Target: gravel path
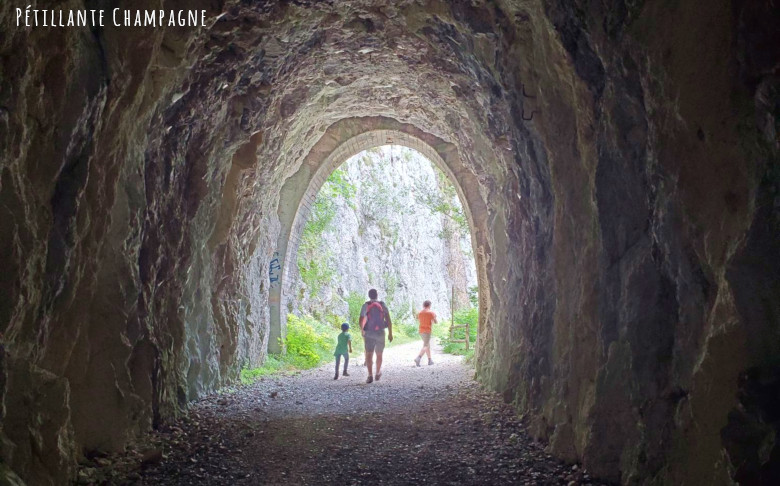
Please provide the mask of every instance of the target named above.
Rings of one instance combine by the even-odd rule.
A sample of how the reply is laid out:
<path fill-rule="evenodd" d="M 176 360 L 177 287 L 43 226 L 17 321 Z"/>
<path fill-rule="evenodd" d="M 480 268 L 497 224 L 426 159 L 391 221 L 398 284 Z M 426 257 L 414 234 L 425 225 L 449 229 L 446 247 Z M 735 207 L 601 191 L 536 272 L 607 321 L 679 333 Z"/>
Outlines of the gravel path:
<path fill-rule="evenodd" d="M 79 472 L 81 484 L 209 485 L 236 484 L 409 484 L 421 482 L 429 484 L 590 484 L 592 480 L 583 469 L 559 463 L 531 441 L 512 410 L 494 394 L 483 391 L 472 379 L 473 370 L 462 362 L 462 358 L 434 350 L 434 366 L 415 367 L 412 359 L 419 349 L 419 342 L 387 348 L 381 381 L 366 385 L 362 353 L 353 353 L 349 376 L 333 381 L 333 363 L 290 376 L 271 377 L 236 391 L 210 396 L 193 405 L 186 419 L 157 432 L 122 457 L 92 457 Z"/>

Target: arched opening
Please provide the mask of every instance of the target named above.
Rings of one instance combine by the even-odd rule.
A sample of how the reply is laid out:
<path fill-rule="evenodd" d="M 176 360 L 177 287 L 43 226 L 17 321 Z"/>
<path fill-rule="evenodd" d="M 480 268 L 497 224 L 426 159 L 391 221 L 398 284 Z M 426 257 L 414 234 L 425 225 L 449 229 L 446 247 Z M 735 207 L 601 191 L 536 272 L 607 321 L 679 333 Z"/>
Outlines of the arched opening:
<path fill-rule="evenodd" d="M 383 145 L 362 151 L 346 160 L 333 171 L 316 196 L 305 225 L 288 252 L 282 310 L 299 318 L 308 318 L 333 330 L 346 321 L 357 332 L 360 307 L 366 300 L 366 290 L 375 288 L 388 309 L 395 329 L 393 347 L 418 336 L 417 314 L 426 300 L 438 317 L 433 343 L 443 342 L 449 351 L 466 352 L 466 343 L 450 342 L 450 324 L 457 315 L 457 325 L 470 325 L 469 354 L 474 352 L 478 311 L 478 287 L 470 228 L 455 188 L 445 174 L 419 151 L 400 145 Z M 465 327 L 452 328 L 458 340 L 466 338 Z"/>
<path fill-rule="evenodd" d="M 382 117 L 360 120 L 364 129 L 353 133 L 340 129 L 340 124 L 336 124 L 328 130 L 327 134 L 342 134 L 343 141 L 324 135 L 311 151 L 299 169 L 285 184 L 280 195 L 279 216 L 281 227 L 276 251 L 270 267 L 271 287 L 269 293 L 269 303 L 271 312 L 268 345 L 268 353 L 280 353 L 284 334 L 286 299 L 290 297 L 289 272 L 296 259 L 301 235 L 316 196 L 331 173 L 347 159 L 367 149 L 385 145 L 397 145 L 417 151 L 441 171 L 453 185 L 463 208 L 469 227 L 479 289 L 480 331 L 487 312 L 488 299 L 482 296 L 489 291 L 486 264 L 489 257 L 485 242 L 485 205 L 479 194 L 475 176 L 466 168 L 452 145 L 412 126 Z"/>

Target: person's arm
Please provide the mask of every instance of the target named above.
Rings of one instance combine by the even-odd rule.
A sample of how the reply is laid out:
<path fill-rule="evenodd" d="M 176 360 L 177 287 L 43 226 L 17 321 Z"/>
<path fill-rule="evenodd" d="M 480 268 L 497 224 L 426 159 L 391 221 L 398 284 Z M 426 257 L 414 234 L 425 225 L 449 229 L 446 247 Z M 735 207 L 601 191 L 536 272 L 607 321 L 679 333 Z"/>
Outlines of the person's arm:
<path fill-rule="evenodd" d="M 361 334 L 364 338 L 365 336 L 365 332 L 364 327 L 366 323 L 367 319 L 366 312 L 367 303 L 364 303 L 361 309 L 361 311 L 359 321 L 359 325 L 361 329 Z"/>
<path fill-rule="evenodd" d="M 386 305 L 385 305 L 383 301 L 382 306 L 384 307 L 385 311 L 386 320 L 388 327 L 388 338 L 389 342 L 392 342 L 393 338 L 392 329 L 392 323 L 390 315 Z"/>
<path fill-rule="evenodd" d="M 352 341 L 350 336 L 350 340 L 349 338 L 348 343 L 349 353 L 353 353 L 352 345 Z"/>
<path fill-rule="evenodd" d="M 434 324 L 438 323 L 437 319 L 437 315 L 434 313 L 433 314 L 432 324 L 433 322 Z"/>

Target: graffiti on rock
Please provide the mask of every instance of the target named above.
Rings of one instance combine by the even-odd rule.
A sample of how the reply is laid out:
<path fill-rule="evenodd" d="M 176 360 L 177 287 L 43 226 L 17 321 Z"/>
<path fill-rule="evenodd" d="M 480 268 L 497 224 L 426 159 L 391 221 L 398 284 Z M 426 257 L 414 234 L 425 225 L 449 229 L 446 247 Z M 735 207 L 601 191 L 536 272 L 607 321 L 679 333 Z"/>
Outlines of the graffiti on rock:
<path fill-rule="evenodd" d="M 274 258 L 271 260 L 269 268 L 269 274 L 270 284 L 271 288 L 277 288 L 279 284 L 281 275 L 281 264 L 278 252 L 274 252 Z"/>

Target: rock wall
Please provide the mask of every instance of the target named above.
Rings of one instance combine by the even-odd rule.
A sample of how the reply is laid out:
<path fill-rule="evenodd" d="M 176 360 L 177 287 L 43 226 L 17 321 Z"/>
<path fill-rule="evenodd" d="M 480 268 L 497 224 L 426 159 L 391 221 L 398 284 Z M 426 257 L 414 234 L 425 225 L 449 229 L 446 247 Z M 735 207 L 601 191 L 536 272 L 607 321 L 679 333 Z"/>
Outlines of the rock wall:
<path fill-rule="evenodd" d="M 777 478 L 777 362 L 780 332 L 778 157 L 779 152 L 778 9 L 769 2 L 577 0 L 434 1 L 247 2 L 188 2 L 185 8 L 207 8 L 207 28 L 17 28 L 13 2 L 0 3 L 0 242 L 4 271 L 0 276 L 2 458 L 18 476 L 32 484 L 66 483 L 78 456 L 88 450 L 121 448 L 129 438 L 180 413 L 188 401 L 235 379 L 241 366 L 262 361 L 268 330 L 268 264 L 278 235 L 278 193 L 330 127 L 345 119 L 382 116 L 412 126 L 455 147 L 465 168 L 476 178 L 486 211 L 473 214 L 477 229 L 482 316 L 477 364 L 479 378 L 514 402 L 557 456 L 582 461 L 593 473 L 623 483 L 726 484 L 731 476 L 746 482 Z M 160 1 L 138 0 L 134 8 L 160 8 Z"/>
<path fill-rule="evenodd" d="M 73 476 L 75 459 L 86 451 L 121 449 L 129 439 L 178 414 L 189 400 L 231 381 L 242 365 L 262 361 L 266 304 L 260 291 L 267 280 L 267 260 L 262 254 L 273 237 L 274 222 L 265 220 L 266 235 L 231 230 L 239 197 L 235 188 L 252 168 L 239 149 L 247 139 L 228 135 L 232 113 L 187 81 L 199 32 L 185 29 L 27 29 L 15 27 L 12 2 L 0 6 L 2 37 L 0 208 L 2 233 L 0 240 L 5 271 L 0 279 L 0 323 L 3 336 L 3 393 L 2 460 L 29 484 L 64 484 Z M 256 211 L 246 223 L 257 225 L 276 210 L 272 200 L 254 206 Z M 195 103 L 179 102 L 190 89 Z M 196 113 L 210 124 L 188 122 Z"/>
<path fill-rule="evenodd" d="M 324 318 L 330 315 L 337 315 L 343 320 L 349 320 L 348 296 L 356 294 L 366 301 L 368 288 L 377 288 L 381 299 L 387 303 L 395 322 L 415 323 L 414 316 L 425 300 L 430 300 L 440 317 L 449 319 L 453 285 L 460 299 L 457 309 L 469 307 L 468 288 L 477 285 L 473 258 L 467 255 L 471 242 L 469 235 L 451 221 L 453 217 L 435 208 L 443 200 L 462 209 L 450 185 L 447 193 L 448 181 L 441 181 L 433 165 L 418 152 L 402 146 L 383 146 L 351 157 L 339 169 L 349 194 L 321 192 L 316 197 L 326 199 L 334 206 L 332 219 L 311 248 L 298 248 L 298 262 L 307 265 L 311 262 L 327 267 L 328 279 L 318 279 L 312 289 L 301 277 L 298 265 L 288 274 L 291 296 L 287 299 L 288 308 L 294 312 L 313 314 Z"/>
<path fill-rule="evenodd" d="M 545 92 L 535 100 L 541 112 L 537 127 L 546 147 L 549 173 L 539 178 L 549 188 L 554 210 L 542 214 L 541 224 L 552 228 L 544 242 L 522 256 L 526 283 L 518 292 L 525 311 L 516 321 L 519 335 L 496 353 L 507 357 L 520 354 L 513 367 L 501 368 L 482 360 L 481 373 L 532 414 L 535 433 L 551 441 L 551 451 L 564 458 L 582 460 L 594 474 L 624 483 L 727 484 L 732 468 L 777 471 L 771 460 L 777 449 L 756 453 L 778 426 L 773 416 L 738 391 L 743 374 L 763 370 L 750 380 L 766 395 L 777 353 L 759 352 L 751 337 L 761 336 L 762 347 L 774 347 L 778 315 L 768 295 L 777 291 L 776 285 L 747 270 L 759 282 L 750 303 L 740 298 L 745 284 L 734 277 L 755 234 L 776 226 L 777 197 L 765 195 L 776 187 L 777 129 L 762 134 L 755 123 L 773 109 L 776 128 L 776 97 L 768 106 L 759 86 L 776 85 L 777 50 L 764 50 L 777 33 L 765 23 L 777 10 L 757 21 L 759 7 L 717 2 L 702 9 L 690 3 L 670 7 L 656 2 L 549 3 L 542 8 L 576 75 L 551 67 L 539 74 Z M 760 430 L 741 448 L 727 426 L 747 414 Z M 532 232 L 523 221 L 510 236 L 520 245 Z M 553 277 L 528 276 L 528 269 L 540 267 Z M 777 258 L 765 255 L 765 268 L 775 268 Z M 540 45 L 536 58 L 553 53 Z M 764 49 L 759 62 L 750 54 Z M 773 206 L 773 218 L 761 216 Z M 775 247 L 765 238 L 761 247 Z M 538 40 L 546 33 L 535 29 Z"/>

